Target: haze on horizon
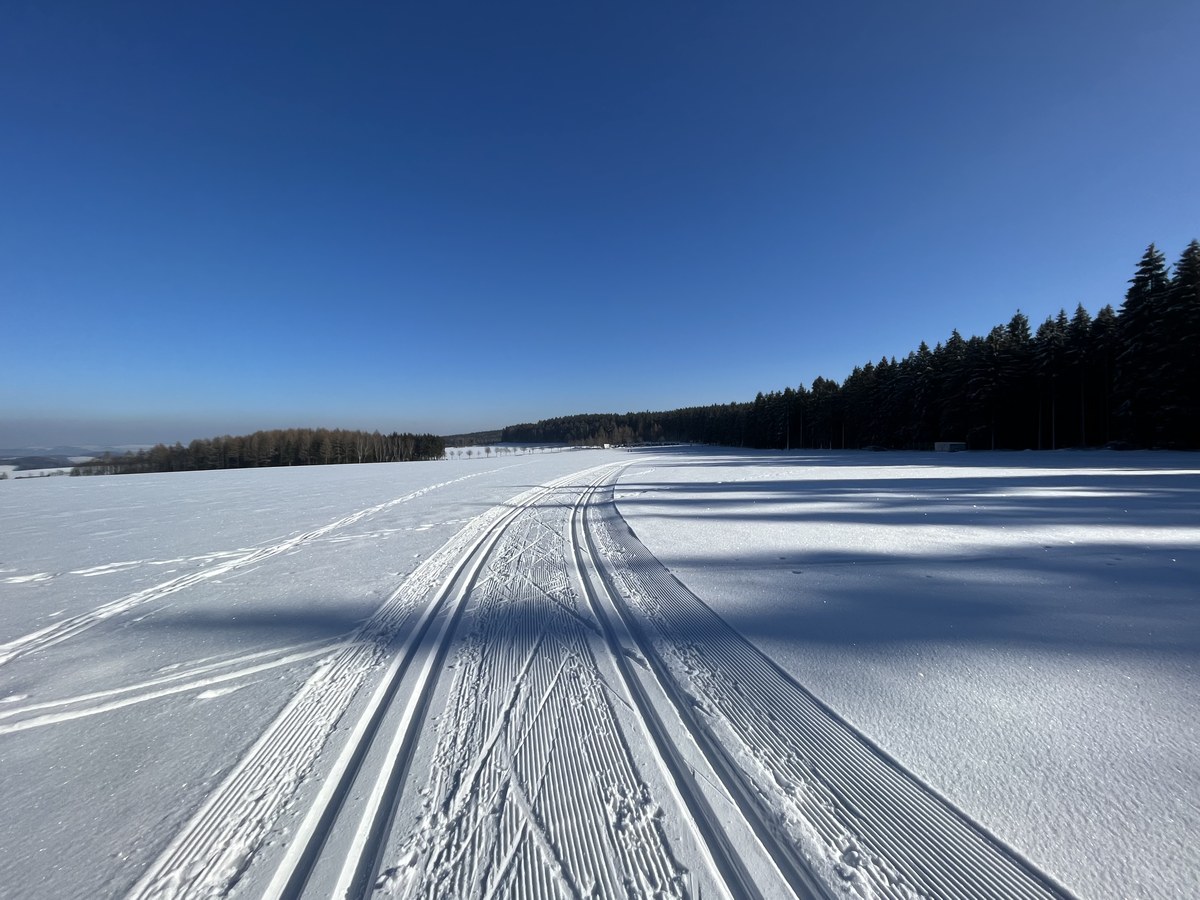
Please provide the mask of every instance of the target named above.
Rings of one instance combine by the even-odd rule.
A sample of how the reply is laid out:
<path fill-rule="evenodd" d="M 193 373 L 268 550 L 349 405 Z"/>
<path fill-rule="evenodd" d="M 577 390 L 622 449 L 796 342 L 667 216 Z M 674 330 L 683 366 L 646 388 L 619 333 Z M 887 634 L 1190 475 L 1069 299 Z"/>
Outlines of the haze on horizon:
<path fill-rule="evenodd" d="M 1200 7 L 1178 0 L 1145 3 L 956 5 L 817 9 L 782 3 L 736 8 L 460 4 L 349 9 L 337 4 L 125 4 L 119 10 L 80 2 L 7 8 L 0 31 L 0 286 L 5 323 L 0 365 L 0 447 L 171 442 L 274 427 L 315 426 L 457 433 L 579 412 L 657 409 L 752 399 L 756 392 L 847 375 L 855 365 L 961 333 L 983 333 L 1021 308 L 1035 323 L 1063 307 L 1117 305 L 1140 254 L 1153 241 L 1172 259 L 1200 230 L 1194 104 Z"/>

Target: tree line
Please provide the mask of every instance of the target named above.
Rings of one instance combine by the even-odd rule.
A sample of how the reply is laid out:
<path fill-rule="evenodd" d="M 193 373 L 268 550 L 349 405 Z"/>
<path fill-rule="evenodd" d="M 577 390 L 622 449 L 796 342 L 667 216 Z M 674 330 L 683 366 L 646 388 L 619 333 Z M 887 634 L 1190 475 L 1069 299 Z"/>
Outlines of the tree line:
<path fill-rule="evenodd" d="M 226 436 L 194 440 L 186 446 L 178 442 L 172 446 L 159 444 L 149 449 L 117 455 L 107 454 L 72 468 L 71 475 L 122 474 L 245 468 L 409 461 L 440 459 L 445 455 L 445 441 L 440 437 L 430 434 L 390 433 L 321 428 L 258 431 L 246 436 Z"/>
<path fill-rule="evenodd" d="M 480 447 L 501 442 L 501 432 L 498 428 L 494 430 L 450 435 L 443 437 L 448 448 Z"/>
<path fill-rule="evenodd" d="M 1051 449 L 1115 444 L 1142 447 L 1200 448 L 1200 242 L 1193 240 L 1170 269 L 1163 254 L 1152 243 L 1140 260 L 1119 311 L 1107 304 L 1093 316 L 1080 303 L 1070 316 L 1064 308 L 1035 328 L 1021 311 L 984 335 L 965 338 L 956 330 L 931 349 L 925 341 L 903 358 L 885 357 L 856 367 L 841 383 L 819 376 L 810 385 L 758 394 L 752 402 L 638 413 L 576 415 L 510 426 L 502 431 L 505 442 L 559 441 L 582 444 L 682 441 L 777 449 L 879 447 L 929 450 L 936 441 L 961 441 L 971 449 Z"/>

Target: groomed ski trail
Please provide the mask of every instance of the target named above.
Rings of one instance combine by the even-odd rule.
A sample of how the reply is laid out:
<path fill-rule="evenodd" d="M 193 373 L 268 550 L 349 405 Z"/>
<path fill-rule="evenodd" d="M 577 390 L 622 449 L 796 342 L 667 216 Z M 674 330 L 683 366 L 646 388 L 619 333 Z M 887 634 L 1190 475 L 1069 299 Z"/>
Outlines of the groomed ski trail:
<path fill-rule="evenodd" d="M 565 541 L 570 514 L 589 470 L 531 490 L 475 519 L 423 565 L 346 646 L 311 678 L 133 888 L 131 898 L 225 896 L 235 889 L 268 842 L 276 845 L 255 877 L 256 895 L 359 897 L 400 891 L 422 896 L 688 896 L 688 876 L 663 833 L 663 810 L 652 795 L 613 715 L 609 687 L 596 669 L 589 640 L 598 630 L 586 609 L 578 610 Z M 438 748 L 429 795 L 449 791 L 409 848 L 426 848 L 417 878 L 410 864 L 416 856 L 393 860 L 386 855 L 398 801 L 407 784 L 414 748 L 425 734 L 450 740 Z M 331 763 L 321 763 L 321 784 L 295 827 L 281 830 L 282 818 L 368 674 L 387 668 L 351 724 L 342 723 L 340 745 Z M 451 647 L 456 647 L 451 708 L 435 727 L 426 714 Z"/>
<path fill-rule="evenodd" d="M 783 878 L 702 759 L 659 688 L 631 671 L 629 640 L 597 595 L 601 588 L 586 533 L 585 509 L 593 492 L 625 467 L 621 465 L 562 489 L 530 508 L 510 527 L 475 584 L 453 656 L 453 680 L 439 692 L 437 726 L 426 730 L 421 772 L 432 769 L 431 782 L 407 784 L 407 803 L 398 804 L 413 824 L 394 823 L 374 883 L 341 881 L 332 896 L 384 896 L 433 898 L 546 897 L 627 897 L 825 898 L 814 877 L 800 878 L 798 891 Z"/>
<path fill-rule="evenodd" d="M 432 773 L 428 784 L 419 787 L 419 812 L 411 829 L 394 834 L 374 886 L 380 895 L 414 897 L 687 897 L 687 870 L 679 861 L 663 826 L 664 808 L 650 788 L 614 710 L 611 686 L 598 666 L 598 625 L 580 591 L 572 554 L 573 520 L 586 485 L 575 483 L 529 507 L 507 530 L 472 589 L 470 609 L 462 622 L 445 709 L 430 736 Z"/>
<path fill-rule="evenodd" d="M 412 659 L 423 626 L 432 618 L 467 562 L 510 513 L 509 506 L 520 507 L 550 488 L 538 486 L 476 517 L 419 566 L 338 651 L 323 662 L 133 887 L 129 898 L 223 897 L 236 884 L 295 795 L 364 682 L 391 658 L 391 665 L 352 731 L 347 748 L 337 764 L 343 771 L 353 766 L 355 747 L 362 742 Z M 334 770 L 325 780 L 326 789 L 346 776 Z M 398 652 L 390 653 L 392 644 L 407 631 L 407 641 Z M 323 795 L 319 802 L 333 804 L 341 799 Z M 306 837 L 302 832 L 290 845 L 301 844 Z M 319 822 L 304 827 L 317 829 Z"/>
<path fill-rule="evenodd" d="M 833 894 L 798 848 L 771 826 L 722 751 L 692 719 L 689 708 L 678 703 L 677 688 L 666 681 L 661 667 L 648 664 L 654 661 L 631 628 L 635 628 L 609 574 L 603 570 L 589 523 L 590 508 L 603 488 L 611 492 L 611 481 L 592 486 L 581 498 L 574 521 L 574 553 L 591 607 L 602 625 L 612 653 L 639 711 L 640 719 L 670 773 L 676 792 L 706 842 L 711 865 L 719 871 L 726 887 L 737 898 L 784 896 L 788 892 L 801 900 L 831 900 Z M 765 856 L 778 880 L 752 874 L 746 865 L 747 847 L 744 838 L 739 849 L 721 822 L 739 818 L 747 831 L 753 835 L 755 856 Z M 703 755 L 702 780 L 697 778 L 698 761 L 687 762 L 679 750 L 685 741 L 697 747 Z M 701 780 L 723 787 L 724 795 L 716 798 L 729 804 L 724 817 L 714 807 L 710 792 L 705 790 Z M 636 673 L 626 660 L 631 653 L 644 671 Z M 675 716 L 668 720 L 662 709 L 673 705 Z"/>
<path fill-rule="evenodd" d="M 1071 893 L 956 809 L 814 697 L 679 582 L 644 547 L 617 510 L 610 486 L 589 509 L 593 525 L 586 531 L 595 544 L 605 580 L 645 660 L 657 674 L 689 731 L 705 752 L 748 818 L 762 820 L 762 839 L 774 857 L 804 858 L 842 893 L 871 900 L 934 898 L 941 900 L 1067 900 Z"/>
<path fill-rule="evenodd" d="M 611 483 L 625 466 L 608 464 L 528 490 L 473 520 L 416 571 L 360 630 L 332 653 L 133 888 L 131 898 L 221 897 L 245 887 L 267 898 L 713 897 L 992 900 L 1063 900 L 1069 893 L 947 803 L 804 690 L 679 583 L 639 543 L 613 504 Z"/>

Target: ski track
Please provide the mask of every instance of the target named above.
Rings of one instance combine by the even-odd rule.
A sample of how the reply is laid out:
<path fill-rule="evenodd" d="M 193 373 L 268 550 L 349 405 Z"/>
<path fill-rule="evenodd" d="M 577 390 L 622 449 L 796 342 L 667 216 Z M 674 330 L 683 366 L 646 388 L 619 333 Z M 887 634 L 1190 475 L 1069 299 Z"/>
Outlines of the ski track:
<path fill-rule="evenodd" d="M 337 830 L 334 896 L 423 898 L 688 897 L 698 890 L 663 824 L 670 815 L 692 833 L 716 891 L 739 897 L 761 894 L 725 836 L 722 816 L 742 814 L 796 896 L 900 900 L 1063 900 L 1069 893 L 948 804 L 801 687 L 678 582 L 642 547 L 613 504 L 611 484 L 624 464 L 575 473 L 519 495 L 473 519 L 415 571 L 353 636 L 333 648 L 281 648 L 277 653 L 327 653 L 320 666 L 134 886 L 130 898 L 224 897 L 231 893 L 265 844 L 283 837 L 279 822 L 336 729 L 344 735 L 307 810 L 275 859 L 265 898 L 301 898 Z M 157 690 L 209 688 L 200 698 L 233 690 L 211 686 L 280 661 L 278 656 L 213 664 L 243 666 L 238 672 L 209 673 L 198 667 L 129 688 L 63 702 L 125 703 Z M 683 743 L 699 749 L 713 767 L 705 782 L 723 786 L 732 804 L 716 815 L 678 751 Z M 639 768 L 655 761 L 674 797 L 656 798 Z M 373 672 L 375 687 L 351 723 L 339 722 Z M 419 745 L 429 752 L 429 772 L 408 778 Z M 644 727 L 624 731 L 614 698 Z M 2 712 L 21 721 L 43 704 Z M 669 724 L 655 708 L 660 702 L 679 713 Z M 428 712 L 435 693 L 445 701 L 435 717 Z"/>
<path fill-rule="evenodd" d="M 222 897 L 228 895 L 269 836 L 368 675 L 387 661 L 390 646 L 420 612 L 424 600 L 434 592 L 434 601 L 426 605 L 422 622 L 431 617 L 443 598 L 439 585 L 445 589 L 499 523 L 550 490 L 554 487 L 536 487 L 478 516 L 420 565 L 347 643 L 343 649 L 325 660 L 132 888 L 130 898 Z M 352 732 L 348 750 L 370 733 L 370 721 L 388 696 L 382 684 Z M 323 802 L 336 806 L 343 798 L 334 790 L 322 791 Z M 326 778 L 326 788 L 340 780 L 336 772 Z M 392 670 L 409 652 L 408 648 L 393 660 Z M 344 752 L 337 765 L 350 766 Z M 305 865 L 305 859 L 296 859 L 294 865 Z"/>
<path fill-rule="evenodd" d="M 216 564 L 125 596 L 78 615 L 59 620 L 43 628 L 0 645 L 0 666 L 28 653 L 48 648 L 81 634 L 99 623 L 137 607 L 264 560 L 296 549 L 305 544 L 358 522 L 363 519 L 441 488 L 484 474 L 473 473 L 465 476 L 425 487 L 389 501 L 356 512 L 319 528 L 290 537 L 270 545 L 228 556 Z M 103 574 L 135 563 L 116 563 L 74 572 L 83 576 Z M 36 575 L 4 579 L 8 583 L 40 581 L 54 577 L 49 572 Z M 196 557 L 202 560 L 221 558 L 218 554 Z"/>
<path fill-rule="evenodd" d="M 53 573 L 33 573 L 35 574 L 20 576 L 11 576 L 0 580 L 0 583 L 9 584 L 27 584 L 38 583 L 50 580 L 55 577 Z M 1 645 L 0 649 L 4 649 Z"/>
<path fill-rule="evenodd" d="M 728 896 L 739 898 L 761 898 L 781 896 L 789 889 L 800 900 L 827 900 L 827 891 L 805 860 L 797 860 L 789 847 L 781 847 L 764 824 L 753 803 L 739 800 L 738 781 L 730 775 L 718 748 L 704 745 L 704 734 L 679 715 L 674 738 L 660 708 L 671 703 L 670 691 L 646 655 L 633 649 L 639 643 L 630 631 L 624 605 L 613 588 L 613 582 L 599 567 L 595 543 L 588 526 L 588 509 L 600 487 L 597 483 L 581 497 L 574 520 L 574 557 L 586 596 L 603 629 L 610 654 L 631 699 L 644 732 L 655 751 L 681 810 L 685 810 L 698 839 L 704 861 Z M 737 805 L 759 846 L 783 883 L 751 874 L 745 854 L 731 839 L 731 832 L 724 825 L 728 815 L 725 800 Z M 680 750 L 686 744 L 694 745 L 706 758 L 698 776 L 696 760 L 689 762 Z M 725 795 L 716 797 L 722 808 L 714 809 L 711 796 L 700 784 L 724 787 Z M 628 661 L 636 662 L 637 670 L 632 669 Z"/>
<path fill-rule="evenodd" d="M 381 895 L 425 898 L 685 896 L 684 869 L 677 863 L 660 827 L 661 810 L 640 775 L 616 721 L 590 645 L 599 630 L 574 586 L 568 565 L 569 522 L 579 487 L 532 508 L 511 525 L 472 592 L 472 604 L 457 651 L 447 707 L 438 722 L 432 777 L 422 792 L 421 817 L 397 845 L 407 849 L 402 858 L 384 869 L 375 886 Z"/>
<path fill-rule="evenodd" d="M 321 640 L 248 654 L 221 662 L 195 666 L 191 669 L 132 685 L 65 698 L 31 704 L 22 707 L 0 710 L 0 735 L 13 733 L 88 717 L 176 694 L 207 688 L 335 652 L 338 641 Z M 243 685 L 205 691 L 197 698 L 209 699 L 231 693 Z M 224 672 L 217 671 L 240 663 L 244 667 Z M 43 711 L 69 707 L 58 712 Z"/>
<path fill-rule="evenodd" d="M 668 674 L 681 701 L 695 708 L 687 719 L 708 730 L 780 831 L 798 845 L 813 847 L 834 869 L 843 889 L 861 898 L 936 898 L 985 900 L 1063 898 L 1070 894 L 949 805 L 807 692 L 670 575 L 638 541 L 613 504 L 610 489 L 604 502 L 593 507 L 597 517 L 591 530 L 611 580 L 640 625 L 643 650 Z"/>

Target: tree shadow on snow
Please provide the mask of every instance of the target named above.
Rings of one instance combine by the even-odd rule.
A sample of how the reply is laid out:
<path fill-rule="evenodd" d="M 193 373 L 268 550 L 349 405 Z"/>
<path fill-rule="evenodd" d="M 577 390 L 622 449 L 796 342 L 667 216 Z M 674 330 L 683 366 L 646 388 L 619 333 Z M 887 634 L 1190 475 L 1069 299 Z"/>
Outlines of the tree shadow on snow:
<path fill-rule="evenodd" d="M 654 481 L 633 471 L 618 485 L 616 505 L 634 531 L 666 525 L 668 537 L 658 550 L 680 579 L 719 596 L 703 597 L 749 640 L 785 641 L 799 646 L 894 647 L 923 643 L 1010 646 L 1102 654 L 1123 651 L 1194 658 L 1200 651 L 1200 594 L 1195 587 L 1200 565 L 1200 474 L 1107 471 L 986 476 L 948 473 L 947 477 L 806 479 L 686 482 Z"/>
<path fill-rule="evenodd" d="M 1194 469 L 1200 466 L 1200 454 L 1188 451 L 1117 451 L 1097 449 L 967 451 L 951 453 L 930 451 L 891 450 L 880 452 L 855 449 L 815 450 L 811 449 L 769 450 L 701 445 L 688 446 L 628 448 L 627 452 L 643 458 L 645 462 L 661 468 L 737 467 L 789 468 L 796 467 L 835 468 L 850 467 L 873 468 L 962 468 L 993 467 L 1007 469 L 1061 469 L 1084 468 L 1099 471 L 1115 471 L 1157 469 L 1168 467 Z"/>

